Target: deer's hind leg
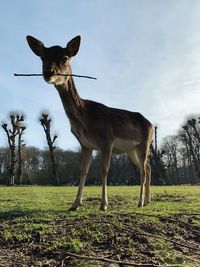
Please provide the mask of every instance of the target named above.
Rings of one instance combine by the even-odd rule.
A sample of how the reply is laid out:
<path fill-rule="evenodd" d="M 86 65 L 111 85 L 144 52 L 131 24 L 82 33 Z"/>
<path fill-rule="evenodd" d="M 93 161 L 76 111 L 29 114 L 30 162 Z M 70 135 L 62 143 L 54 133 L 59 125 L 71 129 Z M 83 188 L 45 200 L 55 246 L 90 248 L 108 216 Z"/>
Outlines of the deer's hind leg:
<path fill-rule="evenodd" d="M 147 146 L 144 144 L 140 144 L 133 150 L 128 153 L 128 155 L 132 162 L 139 168 L 140 174 L 140 192 L 138 204 L 138 207 L 143 207 L 146 203 L 147 195 L 146 195 L 149 191 L 148 192 L 147 175 L 148 171 L 147 162 Z"/>
<path fill-rule="evenodd" d="M 106 210 L 108 206 L 107 191 L 107 177 L 109 169 L 110 164 L 110 160 L 112 152 L 112 145 L 110 145 L 105 148 L 101 150 L 101 167 L 102 185 L 102 196 L 100 210 L 106 211 L 104 210 Z"/>
<path fill-rule="evenodd" d="M 148 202 L 149 204 L 151 200 L 150 191 L 151 175 L 151 168 L 150 164 L 146 162 L 146 176 L 145 191 L 144 206 L 148 205 Z"/>

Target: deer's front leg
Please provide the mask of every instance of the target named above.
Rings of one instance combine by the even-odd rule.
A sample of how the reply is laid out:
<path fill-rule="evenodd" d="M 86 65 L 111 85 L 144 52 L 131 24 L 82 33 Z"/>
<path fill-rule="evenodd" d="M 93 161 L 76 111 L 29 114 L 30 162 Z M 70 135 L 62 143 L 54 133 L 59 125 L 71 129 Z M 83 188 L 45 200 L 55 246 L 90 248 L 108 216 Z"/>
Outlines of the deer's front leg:
<path fill-rule="evenodd" d="M 75 200 L 70 209 L 71 211 L 79 209 L 77 208 L 82 205 L 83 191 L 84 186 L 87 174 L 90 166 L 92 154 L 92 150 L 88 149 L 84 147 L 82 147 L 81 164 L 81 170 L 79 186 L 78 192 Z"/>
<path fill-rule="evenodd" d="M 110 146 L 105 149 L 101 151 L 102 162 L 101 163 L 101 167 L 102 185 L 102 196 L 100 210 L 106 211 L 104 210 L 106 210 L 108 206 L 107 191 L 107 177 L 110 164 L 110 160 L 112 151 L 112 146 Z"/>

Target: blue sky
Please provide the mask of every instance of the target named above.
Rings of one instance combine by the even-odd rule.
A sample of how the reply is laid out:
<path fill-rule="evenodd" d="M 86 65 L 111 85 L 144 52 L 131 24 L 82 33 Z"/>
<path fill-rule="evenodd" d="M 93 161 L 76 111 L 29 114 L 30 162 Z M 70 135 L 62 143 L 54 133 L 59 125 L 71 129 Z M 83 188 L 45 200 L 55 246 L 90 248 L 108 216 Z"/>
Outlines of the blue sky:
<path fill-rule="evenodd" d="M 32 52 L 26 43 L 25 36 L 32 35 L 43 41 L 46 46 L 58 45 L 65 46 L 70 39 L 77 35 L 81 35 L 82 39 L 80 50 L 72 62 L 73 73 L 78 74 L 95 76 L 99 80 L 76 79 L 75 83 L 81 97 L 101 102 L 107 105 L 134 111 L 139 111 L 155 124 L 159 126 L 159 140 L 168 135 L 175 134 L 186 115 L 200 112 L 200 0 L 170 0 L 166 1 L 158 0 L 80 0 L 70 1 L 66 0 L 20 1 L 7 0 L 1 3 L 0 33 L 1 31 L 0 54 L 0 121 L 6 121 L 9 111 L 25 111 L 28 128 L 25 139 L 28 145 L 42 147 L 46 145 L 42 127 L 38 124 L 38 116 L 42 110 L 48 110 L 53 119 L 53 129 L 59 136 L 57 145 L 64 149 L 77 149 L 79 144 L 70 132 L 70 126 L 57 92 L 53 86 L 46 83 L 39 77 L 26 78 L 13 76 L 13 72 L 37 73 L 41 71 L 41 62 Z M 6 140 L 3 130 L 0 130 L 0 145 L 6 145 Z"/>

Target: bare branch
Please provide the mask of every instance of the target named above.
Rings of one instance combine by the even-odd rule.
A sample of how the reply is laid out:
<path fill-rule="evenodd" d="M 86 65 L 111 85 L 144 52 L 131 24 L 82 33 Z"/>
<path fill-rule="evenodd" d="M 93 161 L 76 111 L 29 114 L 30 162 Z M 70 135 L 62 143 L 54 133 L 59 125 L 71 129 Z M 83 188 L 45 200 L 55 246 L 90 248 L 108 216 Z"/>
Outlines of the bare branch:
<path fill-rule="evenodd" d="M 75 77 L 82 78 L 95 79 L 95 80 L 98 78 L 94 77 L 82 75 L 70 74 L 61 74 L 59 73 L 53 76 L 66 76 Z M 43 76 L 43 74 L 20 74 L 14 73 L 14 76 L 22 76 L 26 77 L 35 76 Z"/>
<path fill-rule="evenodd" d="M 67 257 L 71 257 L 88 261 L 98 261 L 111 263 L 115 263 L 121 265 L 133 266 L 138 267 L 179 267 L 183 266 L 178 264 L 172 265 L 161 265 L 151 264 L 133 263 L 123 261 L 119 261 L 105 258 L 101 257 L 96 257 L 81 255 L 76 254 L 68 252 L 67 254 L 66 252 L 66 257 L 62 262 L 61 266 L 64 266 L 64 262 Z"/>

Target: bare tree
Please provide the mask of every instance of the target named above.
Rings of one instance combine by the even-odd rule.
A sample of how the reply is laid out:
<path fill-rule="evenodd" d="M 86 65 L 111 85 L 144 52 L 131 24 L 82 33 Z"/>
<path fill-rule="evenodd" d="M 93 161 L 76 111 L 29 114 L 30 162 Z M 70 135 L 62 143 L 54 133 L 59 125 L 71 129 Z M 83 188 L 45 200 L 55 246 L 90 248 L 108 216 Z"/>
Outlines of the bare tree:
<path fill-rule="evenodd" d="M 171 181 L 171 183 L 179 184 L 179 185 L 181 184 L 178 166 L 179 158 L 178 137 L 176 136 L 168 136 L 164 138 L 164 141 L 162 145 L 162 148 L 165 152 L 165 157 L 164 157 L 166 165 L 167 165 L 168 169 L 168 174 L 169 178 Z"/>
<path fill-rule="evenodd" d="M 12 112 L 9 116 L 9 118 L 11 126 L 10 129 L 7 123 L 2 123 L 2 128 L 3 128 L 5 132 L 7 137 L 8 143 L 10 150 L 10 159 L 9 174 L 9 178 L 7 182 L 8 185 L 14 185 L 15 183 L 15 168 L 17 160 L 16 157 L 16 138 L 18 134 L 18 129 L 23 121 L 24 121 L 24 117 L 21 115 L 13 113 Z"/>
<path fill-rule="evenodd" d="M 157 155 L 158 153 L 158 145 L 157 136 L 158 126 L 155 126 L 154 137 L 154 150 Z"/>
<path fill-rule="evenodd" d="M 154 142 L 152 142 L 151 147 L 150 161 L 152 169 L 152 182 L 155 184 L 162 184 L 165 182 L 166 178 L 165 167 L 162 158 L 165 152 L 163 149 L 158 149 L 158 140 L 157 136 L 158 126 L 155 126 L 154 137 Z"/>
<path fill-rule="evenodd" d="M 195 142 L 193 134 L 191 131 L 191 127 L 187 124 L 182 127 L 184 129 L 188 139 L 188 145 L 190 153 L 192 156 L 195 170 L 198 177 L 200 177 L 200 169 L 199 165 L 197 153 L 196 155 L 195 150 L 195 145 L 194 141 Z"/>
<path fill-rule="evenodd" d="M 189 142 L 188 137 L 184 130 L 181 130 L 179 133 L 179 138 L 182 143 L 182 149 L 180 151 L 181 156 L 184 163 L 184 168 L 186 168 L 188 173 L 189 181 L 192 184 L 196 183 L 195 182 L 195 178 L 193 168 L 193 163 L 192 156 L 190 152 Z M 186 173 L 186 170 L 183 171 Z"/>
<path fill-rule="evenodd" d="M 18 151 L 18 165 L 16 175 L 17 180 L 21 185 L 22 183 L 22 178 L 23 162 L 23 148 L 25 147 L 24 140 L 22 139 L 24 132 L 26 128 L 25 125 L 23 125 L 19 124 L 17 129 L 18 135 L 17 145 Z M 22 116 L 21 121 L 24 121 L 24 119 Z"/>
<path fill-rule="evenodd" d="M 197 124 L 197 120 L 195 118 L 191 118 L 193 119 L 189 119 L 187 122 L 187 125 L 191 126 L 194 131 L 194 136 L 198 141 L 199 144 L 200 142 L 200 135 Z"/>
<path fill-rule="evenodd" d="M 0 173 L 1 179 L 0 183 L 3 184 L 7 183 L 7 178 L 9 173 L 10 157 L 10 151 L 9 147 L 1 147 L 0 150 Z"/>
<path fill-rule="evenodd" d="M 53 182 L 54 185 L 59 185 L 59 181 L 57 169 L 57 164 L 55 160 L 55 157 L 54 152 L 55 148 L 56 148 L 54 144 L 55 144 L 55 140 L 57 139 L 57 135 L 55 135 L 51 136 L 51 118 L 49 118 L 49 114 L 45 113 L 43 113 L 39 119 L 42 126 L 44 130 L 46 137 L 47 142 L 49 149 L 49 153 L 51 161 L 52 166 Z"/>

